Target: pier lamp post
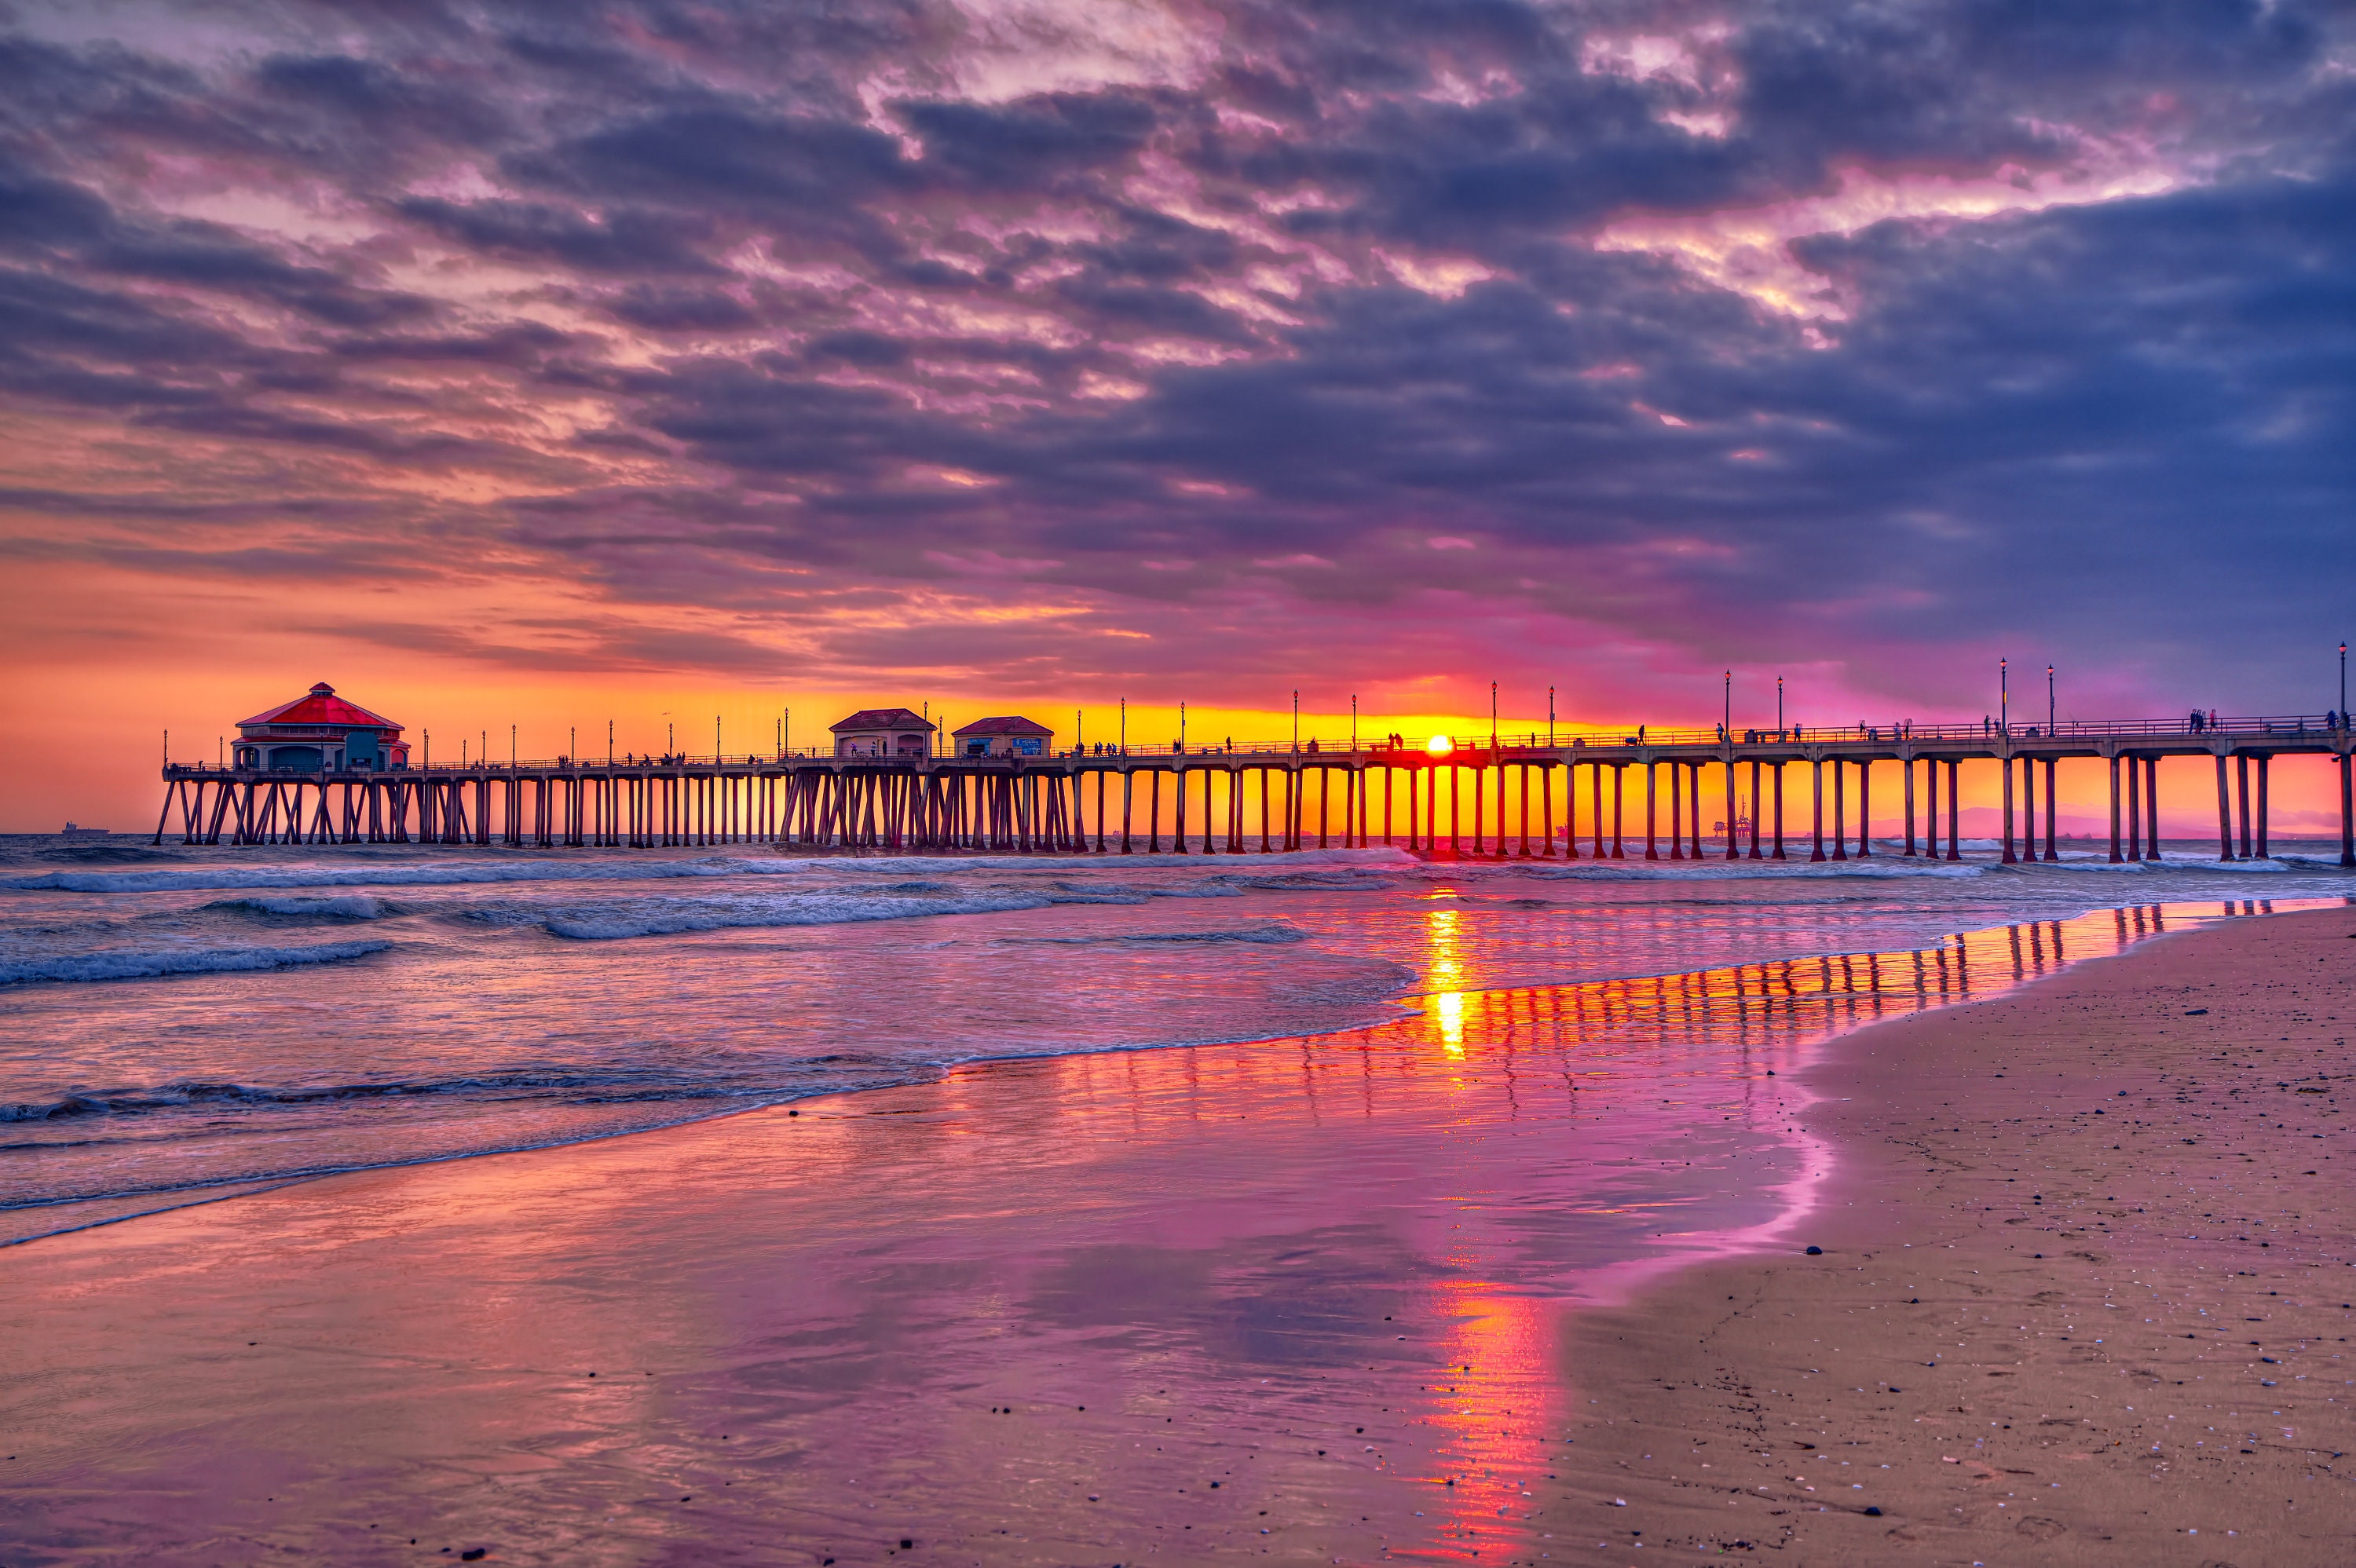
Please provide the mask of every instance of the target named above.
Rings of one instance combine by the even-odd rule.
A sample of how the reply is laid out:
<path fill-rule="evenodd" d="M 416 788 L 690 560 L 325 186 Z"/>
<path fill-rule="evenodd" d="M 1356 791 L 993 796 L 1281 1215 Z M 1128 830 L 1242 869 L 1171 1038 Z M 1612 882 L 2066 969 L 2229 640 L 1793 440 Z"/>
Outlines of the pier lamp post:
<path fill-rule="evenodd" d="M 2008 660 L 2000 657 L 1999 663 L 2000 683 L 2000 696 L 1998 723 L 1999 734 L 2008 733 Z"/>
<path fill-rule="evenodd" d="M 1119 747 L 1121 755 L 1126 756 L 1126 701 L 1125 697 L 1119 699 Z"/>
<path fill-rule="evenodd" d="M 1076 723 L 1076 755 L 1085 754 L 1084 711 L 1076 707 L 1075 710 Z"/>
<path fill-rule="evenodd" d="M 1492 685 L 1492 751 L 1494 755 L 1499 749 L 1498 720 L 1498 683 L 1493 680 Z"/>
<path fill-rule="evenodd" d="M 782 709 L 779 729 L 780 750 L 782 754 L 789 748 L 790 733 L 790 708 L 787 707 Z"/>
<path fill-rule="evenodd" d="M 609 769 L 613 766 L 614 761 L 615 739 L 615 729 L 614 720 L 609 718 L 608 726 L 608 757 L 607 761 Z"/>
<path fill-rule="evenodd" d="M 1295 688 L 1292 692 L 1292 719 L 1291 751 L 1297 754 L 1300 749 L 1299 726 L 1299 690 Z"/>
<path fill-rule="evenodd" d="M 518 743 L 518 726 L 511 723 L 510 748 L 511 754 L 510 763 L 511 771 L 517 767 L 519 748 Z"/>
<path fill-rule="evenodd" d="M 488 767 L 487 730 L 478 731 L 479 743 L 477 752 L 483 759 L 483 766 Z"/>
<path fill-rule="evenodd" d="M 2344 639 L 2339 645 L 2340 667 L 2340 710 L 2342 728 L 2348 727 L 2347 684 L 2347 644 Z"/>
<path fill-rule="evenodd" d="M 1186 704 L 1182 700 L 1179 704 L 1179 726 L 1178 751 L 1181 755 L 1184 754 L 1186 724 Z"/>
<path fill-rule="evenodd" d="M 1547 745 L 1549 750 L 1554 749 L 1555 743 L 1556 712 L 1556 688 L 1551 685 L 1548 688 L 1548 709 Z"/>
<path fill-rule="evenodd" d="M 2055 693 L 2055 677 L 2054 667 L 2049 663 L 2048 671 L 2049 695 L 2049 719 L 2047 732 L 2049 738 L 2054 733 L 2056 714 Z"/>
<path fill-rule="evenodd" d="M 568 731 L 568 749 L 567 759 L 570 763 L 577 766 L 579 763 L 579 755 L 577 748 L 577 726 L 569 726 Z"/>
<path fill-rule="evenodd" d="M 715 714 L 714 729 L 715 738 L 715 766 L 719 763 L 721 757 L 721 715 Z"/>
<path fill-rule="evenodd" d="M 1777 704 L 1777 725 L 1780 740 L 1784 725 L 1784 678 L 1779 674 L 1776 680 Z"/>
<path fill-rule="evenodd" d="M 1350 750 L 1354 758 L 1357 748 L 1357 718 L 1358 698 L 1354 692 L 1351 697 L 1351 716 Z M 168 754 L 168 731 L 166 737 L 167 744 L 166 749 Z"/>
<path fill-rule="evenodd" d="M 1730 667 L 1724 675 L 1723 716 L 1721 730 L 1721 741 L 1728 743 L 1731 742 L 1730 704 L 1731 674 Z"/>

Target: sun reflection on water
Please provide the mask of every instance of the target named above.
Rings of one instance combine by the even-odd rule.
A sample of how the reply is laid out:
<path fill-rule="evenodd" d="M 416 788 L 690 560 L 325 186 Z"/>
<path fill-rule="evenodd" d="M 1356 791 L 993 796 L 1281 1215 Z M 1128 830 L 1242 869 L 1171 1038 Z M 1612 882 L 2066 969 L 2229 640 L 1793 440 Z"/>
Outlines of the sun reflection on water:
<path fill-rule="evenodd" d="M 1436 908 L 1426 911 L 1427 950 L 1424 968 L 1432 987 L 1431 1000 L 1443 1050 L 1452 1059 L 1462 1059 L 1464 1054 L 1464 995 L 1461 987 L 1465 964 L 1460 911 L 1453 908 Z"/>

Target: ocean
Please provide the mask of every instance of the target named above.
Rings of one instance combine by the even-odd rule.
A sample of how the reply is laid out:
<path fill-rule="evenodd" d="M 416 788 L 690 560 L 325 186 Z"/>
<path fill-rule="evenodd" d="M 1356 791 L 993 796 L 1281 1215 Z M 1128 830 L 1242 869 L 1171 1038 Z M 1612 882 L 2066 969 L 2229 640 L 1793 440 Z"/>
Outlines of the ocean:
<path fill-rule="evenodd" d="M 966 1062 L 1324 1037 L 1431 1013 L 1480 1050 L 1499 994 L 1758 968 L 1852 955 L 2013 955 L 2045 969 L 2088 912 L 2134 909 L 2136 936 L 2169 923 L 2348 899 L 2356 887 L 2328 846 L 2294 846 L 2272 861 L 2221 864 L 2179 844 L 2161 864 L 2121 867 L 2078 848 L 2060 864 L 2002 867 L 1982 844 L 1959 864 L 1910 861 L 1890 852 L 1847 862 L 1430 862 L 1384 848 L 1241 856 L 841 857 L 680 850 L 541 852 L 412 848 L 212 848 L 77 844 L 22 836 L 0 841 L 0 1244 L 353 1170 L 582 1142 L 823 1095 L 926 1083 Z M 1670 1007 L 1613 1021 L 1608 1052 L 1634 1070 L 1670 1052 L 1689 1071 L 1732 1083 L 1759 1070 L 1737 1032 Z M 1707 1094 L 1667 1113 L 1646 1136 L 1750 1138 L 1764 1172 L 1795 1168 L 1783 1111 L 1742 1119 Z M 1729 1225 L 1757 1215 L 1759 1202 L 1665 1170 L 1636 1192 L 1619 1168 L 1594 1173 L 1624 1205 L 1710 1208 Z M 1602 1051 L 1596 1024 L 1549 1014 L 1547 1050 Z M 1606 1228 L 1565 1266 L 1609 1268 L 1631 1245 Z M 1819 1034 L 1861 1019 L 1854 1009 L 1811 1022 Z"/>

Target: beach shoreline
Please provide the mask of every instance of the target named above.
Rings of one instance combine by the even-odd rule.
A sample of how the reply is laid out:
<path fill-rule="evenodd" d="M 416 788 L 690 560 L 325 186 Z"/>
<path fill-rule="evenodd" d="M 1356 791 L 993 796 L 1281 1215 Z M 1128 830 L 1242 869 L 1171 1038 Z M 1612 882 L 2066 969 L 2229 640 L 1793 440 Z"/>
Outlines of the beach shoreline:
<path fill-rule="evenodd" d="M 1804 1119 L 1836 1146 L 1837 1170 L 1785 1250 L 1681 1271 L 1624 1307 L 1580 1313 L 1567 1331 L 1582 1401 L 1550 1508 L 1594 1561 L 1644 1547 L 1819 1563 L 2343 1563 L 2356 1529 L 2350 1453 L 2356 1450 L 2356 1286 L 2347 1142 L 2356 911 L 2333 909 L 2228 922 L 2150 943 L 1995 999 L 1887 1022 L 1847 1036 L 1802 1079 L 1817 1098 Z"/>

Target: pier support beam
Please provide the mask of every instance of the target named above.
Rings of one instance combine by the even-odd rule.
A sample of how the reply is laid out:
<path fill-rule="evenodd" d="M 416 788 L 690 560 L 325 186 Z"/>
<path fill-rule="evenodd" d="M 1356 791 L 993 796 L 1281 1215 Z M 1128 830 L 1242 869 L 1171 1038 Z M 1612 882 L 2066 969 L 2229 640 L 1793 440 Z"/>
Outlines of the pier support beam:
<path fill-rule="evenodd" d="M 2144 859 L 2144 762 L 2131 754 L 2122 760 L 2127 762 L 2127 860 L 2137 861 Z M 2119 805 L 2114 790 L 2114 807 Z M 2114 761 L 2114 768 L 2119 762 Z"/>
<path fill-rule="evenodd" d="M 1772 858 L 1777 860 L 1785 859 L 1783 810 L 1783 789 L 1785 763 L 1779 760 L 1774 768 L 1772 782 L 1773 804 L 1773 846 Z"/>
<path fill-rule="evenodd" d="M 1904 840 L 1903 858 L 1915 859 L 1917 852 L 1915 765 L 1912 756 L 1901 760 L 1902 785 L 1902 804 L 1904 818 Z"/>
<path fill-rule="evenodd" d="M 2268 844 L 2269 796 L 2268 782 L 2270 756 L 2262 752 L 2258 757 L 2257 793 L 2256 856 L 2262 859 L 2271 859 Z"/>
<path fill-rule="evenodd" d="M 1831 762 L 1833 790 L 1833 853 L 1831 859 L 1837 862 L 1846 862 L 1849 858 L 1846 849 L 1845 775 L 1843 763 L 1837 758 Z"/>
<path fill-rule="evenodd" d="M 2058 758 L 2047 758 L 2044 763 L 2045 783 L 2045 843 L 2043 860 L 2050 863 L 2058 861 L 2057 838 L 2058 797 L 2057 787 Z"/>
<path fill-rule="evenodd" d="M 1669 763 L 1671 861 L 1684 860 L 1684 836 L 1682 795 L 1684 765 L 1675 761 Z"/>
<path fill-rule="evenodd" d="M 1761 797 L 1762 764 L 1755 757 L 1751 764 L 1751 839 L 1748 858 L 1754 860 L 1762 859 L 1761 834 L 1762 830 L 1762 801 Z"/>
<path fill-rule="evenodd" d="M 1644 859 L 1658 860 L 1656 822 L 1656 785 L 1657 765 L 1648 761 L 1645 765 L 1644 821 Z"/>
<path fill-rule="evenodd" d="M 1703 857 L 1702 844 L 1701 808 L 1702 778 L 1704 764 L 1697 763 L 1691 765 L 1688 797 L 1690 805 L 1691 848 L 1690 859 L 1698 862 Z"/>
<path fill-rule="evenodd" d="M 1738 813 L 1736 804 L 1737 798 L 1736 768 L 1730 747 L 1723 763 L 1725 776 L 1725 824 L 1726 844 L 1725 859 L 1730 861 L 1740 858 L 1739 837 L 1737 827 Z"/>
<path fill-rule="evenodd" d="M 2356 774 L 2356 758 L 2344 749 L 2339 757 L 2340 813 L 2341 818 L 2341 850 L 2340 864 L 2344 868 L 2356 867 L 2356 812 L 2351 812 L 2351 774 Z"/>
<path fill-rule="evenodd" d="M 2233 808 L 2229 784 L 2229 764 L 2226 755 L 2221 752 L 2215 754 L 2215 771 L 2220 837 L 2220 861 L 2230 862 L 2235 859 L 2233 831 Z"/>
<path fill-rule="evenodd" d="M 1450 850 L 1452 857 L 1462 852 L 1462 838 L 1460 824 L 1461 784 L 1461 768 L 1452 763 L 1449 766 L 1451 816 Z"/>
<path fill-rule="evenodd" d="M 1604 844 L 1605 824 L 1603 805 L 1603 763 L 1591 763 L 1590 768 L 1590 806 L 1592 818 L 1593 848 L 1593 858 L 1600 861 L 1608 858 Z"/>
<path fill-rule="evenodd" d="M 2001 863 L 2010 865 L 2017 863 L 2014 844 L 2015 822 L 2015 791 L 2012 757 L 2005 756 L 2000 759 L 2001 790 Z"/>
<path fill-rule="evenodd" d="M 1613 780 L 1612 817 L 1612 858 L 1616 860 L 1624 859 L 1623 819 L 1625 800 L 1625 764 L 1614 763 L 1612 767 Z"/>
<path fill-rule="evenodd" d="M 1563 859 L 1576 860 L 1582 859 L 1578 845 L 1578 763 L 1574 761 L 1565 763 L 1564 770 L 1565 789 L 1564 794 Z"/>
<path fill-rule="evenodd" d="M 1939 859 L 1939 810 L 1938 763 L 1935 759 L 1924 759 L 1924 772 L 1926 784 L 1925 852 L 1928 859 L 1934 860 Z"/>
<path fill-rule="evenodd" d="M 1859 760 L 1859 805 L 1858 855 L 1859 859 L 1870 858 L 1870 775 L 1871 759 L 1864 758 Z"/>
<path fill-rule="evenodd" d="M 2147 830 L 2147 859 L 2156 861 L 2160 859 L 2160 819 L 2157 769 L 2158 755 L 2146 757 L 2145 800 Z"/>
<path fill-rule="evenodd" d="M 1812 804 L 1813 815 L 1811 863 L 1826 860 L 1824 846 L 1824 793 L 1823 763 L 1821 759 L 1812 759 Z"/>
<path fill-rule="evenodd" d="M 1950 861 L 1960 861 L 1960 794 L 1959 780 L 1960 760 L 1950 760 L 1948 763 L 1948 848 L 1946 859 Z"/>
<path fill-rule="evenodd" d="M 2024 805 L 2022 846 L 2022 860 L 2032 862 L 2037 859 L 2037 810 L 2034 758 L 2024 756 L 2020 760 Z"/>
<path fill-rule="evenodd" d="M 2235 758 L 2240 812 L 2239 859 L 2245 860 L 2253 859 L 2253 837 L 2251 819 L 2251 782 L 2248 752 L 2239 752 Z"/>

